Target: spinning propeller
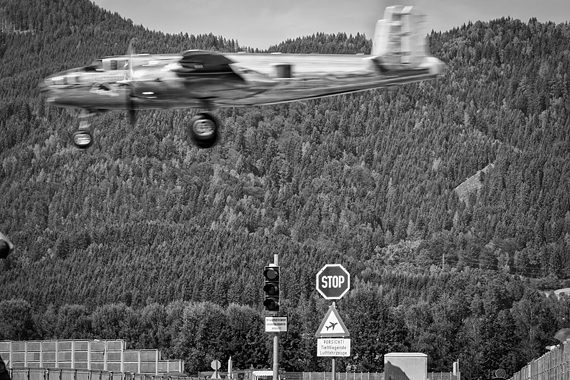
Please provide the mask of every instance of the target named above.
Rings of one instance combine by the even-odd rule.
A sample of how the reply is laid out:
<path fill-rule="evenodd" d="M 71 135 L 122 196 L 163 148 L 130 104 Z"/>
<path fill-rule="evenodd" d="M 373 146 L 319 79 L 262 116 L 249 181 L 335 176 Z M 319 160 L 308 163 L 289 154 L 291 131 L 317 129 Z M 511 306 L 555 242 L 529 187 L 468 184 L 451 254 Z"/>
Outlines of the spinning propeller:
<path fill-rule="evenodd" d="M 133 37 L 130 41 L 128 49 L 127 54 L 129 58 L 128 63 L 128 76 L 127 81 L 129 90 L 128 91 L 126 100 L 130 123 L 134 126 L 136 122 L 136 106 L 134 88 L 133 82 L 134 78 L 133 55 L 134 53 L 133 42 L 137 39 Z"/>

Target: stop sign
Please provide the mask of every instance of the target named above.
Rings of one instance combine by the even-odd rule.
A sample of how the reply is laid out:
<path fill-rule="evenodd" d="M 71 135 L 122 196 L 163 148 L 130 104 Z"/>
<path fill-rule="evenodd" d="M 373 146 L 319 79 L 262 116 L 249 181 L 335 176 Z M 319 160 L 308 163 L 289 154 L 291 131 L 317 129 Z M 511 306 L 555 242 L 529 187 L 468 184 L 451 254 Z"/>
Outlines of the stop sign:
<path fill-rule="evenodd" d="M 341 264 L 327 264 L 319 271 L 316 277 L 316 289 L 325 299 L 332 300 L 339 300 L 347 293 L 350 288 L 350 274 Z"/>

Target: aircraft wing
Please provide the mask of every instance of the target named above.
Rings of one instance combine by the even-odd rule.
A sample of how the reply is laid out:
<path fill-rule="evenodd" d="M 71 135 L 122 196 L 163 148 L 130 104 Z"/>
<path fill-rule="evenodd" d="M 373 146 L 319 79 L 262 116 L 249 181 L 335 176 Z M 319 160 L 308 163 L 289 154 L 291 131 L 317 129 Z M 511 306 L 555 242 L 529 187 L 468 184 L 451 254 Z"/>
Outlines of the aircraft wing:
<path fill-rule="evenodd" d="M 176 78 L 181 79 L 185 90 L 185 96 L 195 99 L 204 99 L 215 105 L 220 105 L 220 100 L 229 101 L 241 98 L 248 98 L 265 91 L 274 84 L 272 80 L 262 75 L 248 75 L 248 72 L 239 71 L 235 69 L 235 63 L 228 55 L 212 51 L 190 50 L 183 53 L 175 64 L 168 65 L 169 70 L 176 75 Z"/>
<path fill-rule="evenodd" d="M 227 76 L 239 80 L 242 78 L 237 76 L 230 65 L 235 63 L 223 54 L 209 51 L 191 50 L 184 52 L 178 63 L 179 67 L 172 70 L 182 78 L 187 78 L 211 76 Z"/>

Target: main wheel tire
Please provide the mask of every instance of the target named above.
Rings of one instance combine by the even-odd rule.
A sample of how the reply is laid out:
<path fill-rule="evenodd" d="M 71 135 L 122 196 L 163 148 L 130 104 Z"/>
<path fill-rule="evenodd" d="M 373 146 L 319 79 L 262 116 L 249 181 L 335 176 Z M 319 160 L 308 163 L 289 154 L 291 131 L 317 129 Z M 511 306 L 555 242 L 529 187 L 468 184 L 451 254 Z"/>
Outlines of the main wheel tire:
<path fill-rule="evenodd" d="M 194 144 L 201 148 L 210 148 L 217 143 L 219 136 L 218 130 L 220 124 L 217 118 L 213 115 L 209 113 L 200 113 L 192 118 L 190 122 L 190 126 L 189 130 L 190 136 Z"/>
<path fill-rule="evenodd" d="M 86 149 L 90 147 L 93 143 L 94 140 L 91 132 L 84 130 L 78 130 L 80 131 L 76 131 L 73 135 L 73 142 L 76 147 L 80 149 Z"/>

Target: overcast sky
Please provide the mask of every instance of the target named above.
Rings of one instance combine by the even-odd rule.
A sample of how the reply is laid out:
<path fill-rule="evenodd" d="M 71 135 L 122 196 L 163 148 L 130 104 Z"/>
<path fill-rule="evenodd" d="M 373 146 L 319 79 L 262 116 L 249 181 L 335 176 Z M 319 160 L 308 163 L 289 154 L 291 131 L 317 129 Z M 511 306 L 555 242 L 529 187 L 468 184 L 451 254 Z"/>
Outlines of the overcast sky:
<path fill-rule="evenodd" d="M 93 0 L 97 5 L 131 19 L 136 24 L 141 24 L 151 30 L 158 30 L 167 33 L 212 34 L 229 39 L 238 40 L 241 46 L 264 49 L 290 38 L 295 38 L 319 32 L 331 33 L 344 32 L 348 34 L 365 33 L 368 38 L 372 38 L 375 23 L 381 17 L 386 6 L 395 4 L 414 5 L 427 14 L 427 30 L 445 31 L 468 22 L 480 20 L 485 21 L 507 16 L 527 22 L 533 16 L 542 22 L 553 21 L 557 23 L 570 21 L 570 0 L 367 0 Z"/>

